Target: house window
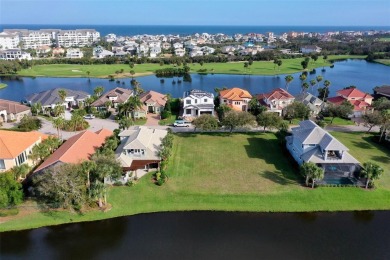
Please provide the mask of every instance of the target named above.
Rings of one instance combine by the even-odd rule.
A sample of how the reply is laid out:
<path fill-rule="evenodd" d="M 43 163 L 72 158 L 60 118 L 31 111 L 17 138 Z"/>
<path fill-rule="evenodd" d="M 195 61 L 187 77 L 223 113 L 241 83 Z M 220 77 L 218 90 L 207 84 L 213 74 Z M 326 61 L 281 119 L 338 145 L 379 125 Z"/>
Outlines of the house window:
<path fill-rule="evenodd" d="M 0 169 L 5 169 L 5 163 L 3 159 L 0 159 Z"/>
<path fill-rule="evenodd" d="M 186 109 L 186 114 L 192 114 L 191 111 L 191 109 Z"/>
<path fill-rule="evenodd" d="M 195 100 L 195 104 L 197 104 L 197 101 L 199 100 Z"/>
<path fill-rule="evenodd" d="M 21 153 L 15 160 L 16 160 L 16 165 L 20 165 L 22 164 L 26 161 L 26 157 L 24 153 L 25 152 Z"/>
<path fill-rule="evenodd" d="M 186 104 L 191 104 L 191 100 L 186 100 Z"/>
<path fill-rule="evenodd" d="M 205 101 L 204 102 L 208 103 L 206 102 L 208 102 L 207 98 L 203 100 Z"/>

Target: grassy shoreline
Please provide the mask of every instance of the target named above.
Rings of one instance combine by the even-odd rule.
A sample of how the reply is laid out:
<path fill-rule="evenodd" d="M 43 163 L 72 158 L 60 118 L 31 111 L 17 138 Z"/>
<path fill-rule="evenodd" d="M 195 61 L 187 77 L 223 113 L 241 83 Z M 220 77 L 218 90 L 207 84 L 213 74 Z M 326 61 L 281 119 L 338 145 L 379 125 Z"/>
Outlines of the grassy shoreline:
<path fill-rule="evenodd" d="M 385 170 L 385 174 L 378 183 L 378 188 L 374 190 L 367 190 L 360 188 L 320 188 L 312 189 L 304 187 L 300 178 L 288 157 L 282 155 L 278 141 L 273 133 L 201 134 L 176 134 L 173 156 L 168 169 L 169 181 L 159 188 L 151 180 L 151 173 L 140 179 L 139 183 L 132 187 L 110 187 L 108 193 L 108 201 L 112 206 L 111 210 L 103 212 L 97 210 L 79 214 L 62 211 L 45 213 L 37 211 L 29 212 L 29 206 L 20 208 L 20 213 L 15 216 L 0 218 L 0 232 L 14 230 L 28 229 L 52 225 L 99 220 L 145 213 L 183 211 L 206 211 L 257 212 L 304 212 L 370 210 L 390 210 L 390 152 L 370 141 L 369 136 L 362 133 L 348 133 L 332 132 L 332 134 L 348 147 L 352 155 L 362 162 L 370 160 L 379 163 Z"/>
<path fill-rule="evenodd" d="M 153 75 L 156 69 L 174 67 L 171 65 L 160 66 L 159 64 L 145 63 L 147 64 L 138 64 L 132 69 L 126 64 L 98 65 L 86 65 L 64 64 L 37 65 L 30 69 L 23 69 L 16 75 L 30 77 L 63 77 L 108 78 L 111 74 L 116 78 L 126 78 L 131 77 L 130 70 L 136 71 L 134 77 Z M 268 76 L 284 74 L 291 74 L 303 71 L 301 64 L 302 58 L 295 59 L 282 59 L 283 63 L 280 68 L 274 66 L 273 61 L 254 61 L 252 65 L 248 68 L 244 68 L 244 62 L 214 63 L 204 63 L 202 67 L 199 63 L 189 64 L 192 73 L 196 73 L 201 69 L 207 69 L 207 73 L 220 74 L 256 75 L 268 75 Z M 321 57 L 315 62 L 311 60 L 309 64 L 308 71 L 317 68 L 327 67 L 331 65 L 330 61 L 350 59 L 362 59 L 366 56 L 352 55 L 330 55 L 326 61 Z M 123 69 L 124 73 L 114 73 Z M 89 76 L 86 71 L 90 72 Z"/>

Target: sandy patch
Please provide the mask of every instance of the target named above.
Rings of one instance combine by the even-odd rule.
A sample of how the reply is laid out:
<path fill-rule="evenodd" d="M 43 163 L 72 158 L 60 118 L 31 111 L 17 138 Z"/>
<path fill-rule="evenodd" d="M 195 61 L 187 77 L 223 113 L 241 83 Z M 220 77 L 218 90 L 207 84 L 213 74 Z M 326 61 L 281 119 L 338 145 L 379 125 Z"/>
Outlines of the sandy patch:
<path fill-rule="evenodd" d="M 79 70 L 74 70 L 76 69 L 70 71 L 74 72 L 82 72 Z"/>

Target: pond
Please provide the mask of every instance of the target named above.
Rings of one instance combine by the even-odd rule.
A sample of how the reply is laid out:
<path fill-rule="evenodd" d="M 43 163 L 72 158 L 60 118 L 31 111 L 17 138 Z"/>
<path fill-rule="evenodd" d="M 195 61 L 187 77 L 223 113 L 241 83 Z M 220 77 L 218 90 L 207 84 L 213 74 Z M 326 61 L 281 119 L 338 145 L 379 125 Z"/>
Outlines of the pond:
<path fill-rule="evenodd" d="M 166 78 L 164 83 L 161 83 L 159 78 L 154 75 L 136 78 L 145 90 L 154 90 L 161 93 L 169 93 L 174 97 L 182 97 L 184 92 L 193 89 L 199 89 L 214 92 L 214 88 L 219 87 L 240 87 L 246 89 L 253 94 L 265 93 L 279 87 L 285 88 L 285 75 L 273 76 L 256 76 L 242 75 L 210 74 L 206 75 L 192 74 L 192 83 L 186 82 L 172 84 L 173 78 Z M 315 74 L 309 74 L 307 81 L 313 79 L 318 75 L 322 75 L 324 79 L 331 81 L 330 91 L 332 96 L 338 90 L 351 85 L 358 87 L 362 91 L 371 93 L 374 87 L 386 84 L 390 84 L 390 67 L 375 63 L 370 63 L 363 60 L 347 60 L 345 61 L 336 62 L 334 68 L 326 67 L 324 72 L 321 67 L 317 69 Z M 59 87 L 85 91 L 91 93 L 96 86 L 104 86 L 105 90 L 120 86 L 131 89 L 130 78 L 119 79 L 119 83 L 104 79 L 92 78 L 89 80 L 85 78 L 37 78 L 19 77 L 18 80 L 11 80 L 2 78 L 2 82 L 9 86 L 0 91 L 0 98 L 8 99 L 18 101 L 23 100 L 29 94 Z M 295 73 L 294 79 L 290 85 L 289 90 L 292 94 L 298 94 L 301 90 L 299 77 L 300 73 Z M 308 90 L 317 96 L 316 87 Z M 177 77 L 173 80 L 177 81 Z"/>
<path fill-rule="evenodd" d="M 93 222 L 69 224 L 23 231 L 1 233 L 0 259 L 11 259 L 122 259 L 126 258 L 135 259 L 390 259 L 390 211 L 368 211 L 364 212 L 315 213 L 244 213 L 210 212 L 185 212 L 144 214 Z"/>

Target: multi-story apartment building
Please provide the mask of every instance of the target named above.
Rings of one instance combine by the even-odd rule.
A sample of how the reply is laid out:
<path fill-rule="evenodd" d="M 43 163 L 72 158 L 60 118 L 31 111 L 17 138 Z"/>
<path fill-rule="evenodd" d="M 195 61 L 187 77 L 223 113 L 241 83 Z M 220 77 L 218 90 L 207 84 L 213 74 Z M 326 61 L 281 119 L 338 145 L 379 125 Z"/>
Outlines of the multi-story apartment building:
<path fill-rule="evenodd" d="M 68 47 L 75 46 L 81 46 L 91 45 L 95 41 L 99 40 L 100 36 L 100 33 L 93 29 L 79 29 L 71 30 L 49 29 L 32 30 L 22 29 L 5 29 L 3 32 L 9 35 L 17 35 L 18 39 L 19 39 L 16 45 L 21 41 L 23 49 L 27 49 L 30 48 L 35 49 L 39 47 L 46 46 L 50 46 L 54 44 L 58 46 Z M 14 48 L 18 46 L 12 47 Z"/>
<path fill-rule="evenodd" d="M 30 53 L 25 52 L 20 49 L 9 49 L 1 51 L 0 52 L 0 60 L 21 60 L 23 59 L 30 60 L 32 59 Z"/>
<path fill-rule="evenodd" d="M 1 32 L 0 35 L 0 50 L 13 49 L 18 47 L 19 45 L 19 34 L 17 33 L 13 33 Z"/>

